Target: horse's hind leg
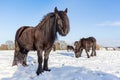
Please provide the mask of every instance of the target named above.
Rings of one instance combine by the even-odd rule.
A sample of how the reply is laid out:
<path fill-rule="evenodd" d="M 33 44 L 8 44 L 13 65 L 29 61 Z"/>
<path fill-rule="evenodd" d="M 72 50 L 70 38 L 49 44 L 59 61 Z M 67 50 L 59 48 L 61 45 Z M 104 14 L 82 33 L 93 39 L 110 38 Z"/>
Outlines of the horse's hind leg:
<path fill-rule="evenodd" d="M 96 50 L 94 50 L 94 56 L 96 56 Z"/>
<path fill-rule="evenodd" d="M 93 48 L 90 56 L 94 56 L 94 55 L 93 52 L 94 54 L 93 50 L 94 52 Z"/>
<path fill-rule="evenodd" d="M 25 51 L 24 55 L 23 53 L 22 56 L 23 54 L 23 58 L 22 65 L 24 66 L 28 66 L 27 63 L 27 57 L 28 51 Z"/>
<path fill-rule="evenodd" d="M 93 45 L 92 48 L 91 56 L 94 56 L 95 49 Z"/>
<path fill-rule="evenodd" d="M 92 48 L 91 56 L 96 56 L 96 48 Z"/>
<path fill-rule="evenodd" d="M 27 54 L 28 53 L 22 53 L 20 50 L 16 49 L 14 53 L 14 58 L 12 66 L 18 65 L 18 63 L 20 63 L 24 66 L 27 66 L 26 62 Z"/>
<path fill-rule="evenodd" d="M 20 52 L 15 50 L 14 54 L 14 58 L 13 61 L 12 66 L 14 66 L 18 64 L 18 60 L 17 56 L 19 53 Z"/>
<path fill-rule="evenodd" d="M 19 54 L 18 53 L 17 57 L 20 63 L 24 66 L 28 66 L 26 62 L 27 62 L 26 59 L 27 61 L 27 57 L 28 51 L 26 49 L 22 48 L 21 47 Z"/>
<path fill-rule="evenodd" d="M 95 57 L 96 55 L 96 42 L 95 42 L 93 47 L 94 55 Z"/>

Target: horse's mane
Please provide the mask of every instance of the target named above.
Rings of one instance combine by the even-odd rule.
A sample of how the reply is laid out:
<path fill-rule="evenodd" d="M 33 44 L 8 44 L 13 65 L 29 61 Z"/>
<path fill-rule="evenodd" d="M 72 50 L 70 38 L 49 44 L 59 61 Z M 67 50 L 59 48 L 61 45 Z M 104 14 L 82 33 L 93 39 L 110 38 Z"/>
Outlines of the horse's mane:
<path fill-rule="evenodd" d="M 52 12 L 50 13 L 49 13 L 43 17 L 43 18 L 38 24 L 36 27 L 38 27 L 40 30 L 41 28 L 51 16 L 54 16 L 54 13 Z"/>
<path fill-rule="evenodd" d="M 54 20 L 55 18 L 55 14 L 53 13 L 47 13 L 49 14 L 45 15 L 41 22 L 37 24 L 39 25 L 36 26 L 37 29 L 38 27 L 38 29 L 43 31 L 44 38 L 49 39 L 51 40 L 49 41 L 55 41 L 53 40 L 57 39 L 56 28 L 56 24 Z"/>

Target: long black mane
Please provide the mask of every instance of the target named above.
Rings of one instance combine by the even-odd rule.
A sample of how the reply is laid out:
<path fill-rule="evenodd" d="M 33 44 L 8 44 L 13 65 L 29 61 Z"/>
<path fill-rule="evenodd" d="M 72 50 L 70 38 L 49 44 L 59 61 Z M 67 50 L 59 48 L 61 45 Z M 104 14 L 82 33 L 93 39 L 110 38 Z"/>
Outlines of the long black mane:
<path fill-rule="evenodd" d="M 42 20 L 36 27 L 37 28 L 43 32 L 44 37 L 50 40 L 50 41 L 54 41 L 58 38 L 57 37 L 56 31 L 57 33 L 56 28 L 56 21 L 55 14 L 53 13 L 49 13 L 45 16 L 44 17 Z M 48 26 L 49 26 L 49 27 L 48 28 Z"/>

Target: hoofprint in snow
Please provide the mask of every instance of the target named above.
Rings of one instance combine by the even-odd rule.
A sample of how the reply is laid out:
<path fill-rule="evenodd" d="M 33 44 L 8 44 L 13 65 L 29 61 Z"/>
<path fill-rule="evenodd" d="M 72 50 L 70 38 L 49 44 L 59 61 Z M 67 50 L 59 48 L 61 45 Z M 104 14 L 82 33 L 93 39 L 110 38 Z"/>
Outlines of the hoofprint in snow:
<path fill-rule="evenodd" d="M 36 52 L 29 52 L 27 59 L 27 63 L 30 65 L 26 67 L 24 67 L 21 65 L 16 66 L 12 67 L 11 65 L 12 65 L 14 51 L 0 51 L 0 80 L 120 80 L 120 51 L 97 51 L 97 56 L 95 57 L 87 58 L 86 53 L 84 52 L 82 53 L 82 57 L 78 58 L 75 58 L 73 52 L 68 52 L 64 50 L 65 51 L 54 51 L 56 52 L 51 51 L 49 59 L 49 68 L 52 70 L 49 72 L 44 72 L 38 76 L 36 74 L 37 67 L 38 65 L 37 60 L 37 56 Z"/>

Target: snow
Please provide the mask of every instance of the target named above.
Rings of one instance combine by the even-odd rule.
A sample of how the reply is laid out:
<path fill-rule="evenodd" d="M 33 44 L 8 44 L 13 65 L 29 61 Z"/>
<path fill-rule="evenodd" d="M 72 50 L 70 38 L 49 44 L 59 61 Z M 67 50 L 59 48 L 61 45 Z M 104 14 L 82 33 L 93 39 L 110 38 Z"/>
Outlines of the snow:
<path fill-rule="evenodd" d="M 30 65 L 26 67 L 24 67 L 20 64 L 17 66 L 11 67 L 12 63 L 14 51 L 0 51 L 0 80 L 120 80 L 120 51 L 97 51 L 97 55 L 96 57 L 92 57 L 88 58 L 87 57 L 85 52 L 82 53 L 82 57 L 78 58 L 75 58 L 73 52 L 68 52 L 65 50 L 59 50 L 54 52 L 52 51 L 51 50 L 49 61 L 49 68 L 52 70 L 49 72 L 46 71 L 44 72 L 38 76 L 36 75 L 37 65 L 38 67 L 37 58 L 36 52 L 29 52 L 27 59 L 27 63 Z"/>

